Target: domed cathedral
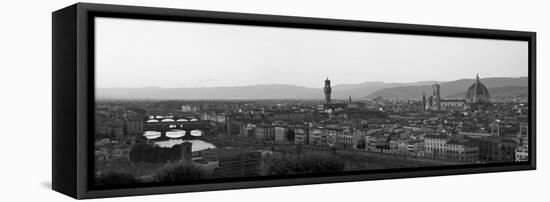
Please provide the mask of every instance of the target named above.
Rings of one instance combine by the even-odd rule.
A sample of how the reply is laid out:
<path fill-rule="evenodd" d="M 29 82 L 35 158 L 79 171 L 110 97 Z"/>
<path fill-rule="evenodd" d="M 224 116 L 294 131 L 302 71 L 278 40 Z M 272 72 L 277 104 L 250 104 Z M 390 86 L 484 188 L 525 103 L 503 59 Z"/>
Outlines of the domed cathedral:
<path fill-rule="evenodd" d="M 476 81 L 469 87 L 466 93 L 465 99 L 467 104 L 470 108 L 483 108 L 489 105 L 490 103 L 490 96 L 489 92 L 487 88 L 480 80 L 479 75 L 476 76 Z"/>
<path fill-rule="evenodd" d="M 440 84 L 432 84 L 433 91 L 433 95 L 427 98 L 423 92 L 422 99 L 422 111 L 437 111 L 460 110 L 465 110 L 469 109 L 474 110 L 483 110 L 490 105 L 490 97 L 489 92 L 487 88 L 480 80 L 478 74 L 474 83 L 467 89 L 466 94 L 464 98 L 452 99 L 442 99 L 440 96 Z"/>

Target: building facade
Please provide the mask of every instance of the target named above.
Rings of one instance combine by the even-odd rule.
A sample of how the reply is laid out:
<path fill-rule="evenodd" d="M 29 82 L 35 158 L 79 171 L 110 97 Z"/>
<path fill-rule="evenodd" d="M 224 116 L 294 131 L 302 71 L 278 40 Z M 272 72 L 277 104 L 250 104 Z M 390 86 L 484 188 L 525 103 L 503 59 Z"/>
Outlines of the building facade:
<path fill-rule="evenodd" d="M 309 144 L 309 129 L 304 127 L 305 128 L 295 128 L 294 131 L 295 136 L 294 137 L 294 143 L 297 144 L 305 144 L 305 145 Z"/>
<path fill-rule="evenodd" d="M 448 139 L 446 136 L 438 135 L 426 135 L 424 138 L 425 155 L 428 157 L 439 158 L 445 158 L 446 146 L 447 141 L 448 143 Z"/>
<path fill-rule="evenodd" d="M 388 147 L 389 150 L 389 143 L 390 145 L 389 138 L 383 134 L 372 134 L 374 135 L 369 135 L 365 136 L 365 142 L 366 150 L 371 151 L 377 151 L 385 147 Z"/>
<path fill-rule="evenodd" d="M 309 128 L 309 145 L 324 145 L 326 144 L 326 140 L 323 140 L 323 132 L 322 128 Z"/>
<path fill-rule="evenodd" d="M 442 100 L 441 101 L 441 110 L 449 111 L 450 110 L 464 110 L 466 106 L 466 103 L 464 99 L 444 99 Z"/>
<path fill-rule="evenodd" d="M 275 127 L 274 128 L 274 138 L 276 142 L 281 143 L 287 143 L 288 141 L 287 136 L 287 132 L 288 128 L 281 126 L 277 126 Z"/>
<path fill-rule="evenodd" d="M 477 144 L 479 148 L 479 156 L 480 160 L 495 162 L 508 161 L 515 161 L 515 156 L 516 152 L 515 150 L 518 145 L 516 141 L 509 139 L 501 137 L 490 136 L 490 137 L 475 138 L 471 138 L 470 141 Z"/>
<path fill-rule="evenodd" d="M 336 146 L 338 149 L 347 150 L 352 150 L 353 148 L 353 133 L 352 135 L 353 130 L 349 128 L 344 128 L 340 131 L 342 132 L 337 133 L 336 140 Z"/>
<path fill-rule="evenodd" d="M 518 162 L 528 161 L 529 160 L 528 156 L 529 158 L 528 152 L 529 154 L 528 146 L 517 146 L 515 150 L 515 161 Z"/>
<path fill-rule="evenodd" d="M 271 141 L 275 139 L 275 128 L 274 126 L 266 125 L 259 125 L 255 127 L 254 132 L 256 138 L 260 140 L 269 141 Z"/>
<path fill-rule="evenodd" d="M 471 162 L 475 162 L 479 160 L 479 147 L 475 144 L 468 142 L 467 142 L 450 141 L 445 144 L 446 148 L 446 157 L 444 158 L 457 161 Z"/>

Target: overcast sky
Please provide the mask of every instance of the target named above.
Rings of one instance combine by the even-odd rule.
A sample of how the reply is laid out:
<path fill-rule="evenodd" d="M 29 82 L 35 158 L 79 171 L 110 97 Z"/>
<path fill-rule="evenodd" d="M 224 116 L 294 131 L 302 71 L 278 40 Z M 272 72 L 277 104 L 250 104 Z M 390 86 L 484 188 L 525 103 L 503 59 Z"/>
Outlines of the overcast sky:
<path fill-rule="evenodd" d="M 319 88 L 323 86 L 324 79 L 328 76 L 334 85 L 359 83 L 369 81 L 400 82 L 427 81 L 448 81 L 465 78 L 475 78 L 476 72 L 482 77 L 514 77 L 527 76 L 528 68 L 528 43 L 516 41 L 477 39 L 409 35 L 285 28 L 162 21 L 104 18 L 96 18 L 96 86 L 102 88 L 125 87 L 198 87 L 237 86 L 263 84 L 289 84 Z"/>

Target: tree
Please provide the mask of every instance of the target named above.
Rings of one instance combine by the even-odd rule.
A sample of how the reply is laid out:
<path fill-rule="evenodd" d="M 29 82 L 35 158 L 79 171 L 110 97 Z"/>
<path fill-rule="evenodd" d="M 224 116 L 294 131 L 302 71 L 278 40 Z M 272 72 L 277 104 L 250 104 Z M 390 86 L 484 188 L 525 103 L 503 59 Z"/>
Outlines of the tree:
<path fill-rule="evenodd" d="M 269 163 L 270 167 L 268 173 L 272 175 L 304 174 L 309 173 L 316 173 L 335 172 L 342 171 L 345 167 L 345 162 L 339 158 L 333 155 L 325 154 L 306 154 L 302 155 L 285 155 L 287 156 L 272 159 Z"/>
<path fill-rule="evenodd" d="M 138 181 L 133 175 L 128 173 L 114 172 L 107 172 L 109 173 L 105 173 L 98 176 L 96 176 L 96 184 L 101 185 L 107 185 L 126 184 L 134 184 L 138 182 Z"/>
<path fill-rule="evenodd" d="M 161 163 L 166 163 L 166 162 L 179 160 L 181 158 L 180 153 L 181 155 L 181 146 L 177 145 L 170 148 L 163 148 L 158 146 L 146 144 L 135 144 L 130 151 L 130 160 L 133 162 Z"/>
<path fill-rule="evenodd" d="M 164 167 L 155 177 L 156 180 L 160 182 L 174 182 L 195 181 L 200 180 L 206 178 L 206 172 L 202 169 L 198 167 L 191 164 L 178 163 L 174 164 L 170 164 Z"/>

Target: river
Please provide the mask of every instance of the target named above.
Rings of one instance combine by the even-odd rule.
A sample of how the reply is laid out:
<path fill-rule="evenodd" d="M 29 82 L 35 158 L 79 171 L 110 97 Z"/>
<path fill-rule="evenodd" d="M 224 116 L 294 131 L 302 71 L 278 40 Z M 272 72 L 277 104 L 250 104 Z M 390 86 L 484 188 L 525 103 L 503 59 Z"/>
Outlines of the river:
<path fill-rule="evenodd" d="M 216 148 L 216 146 L 206 141 L 200 140 L 192 140 L 172 139 L 168 139 L 170 140 L 158 141 L 154 143 L 154 144 L 161 147 L 172 147 L 176 145 L 180 144 L 184 142 L 188 142 L 192 143 L 192 151 L 198 151 L 207 149 L 212 148 Z M 166 133 L 166 136 L 172 138 L 177 138 L 181 137 L 185 135 L 185 131 L 179 131 L 175 130 L 177 131 L 170 131 Z M 148 139 L 152 139 L 160 137 L 160 132 L 152 131 L 146 131 L 143 136 L 144 136 Z M 201 136 L 202 132 L 198 130 L 196 131 L 191 131 L 191 135 L 194 136 Z"/>

